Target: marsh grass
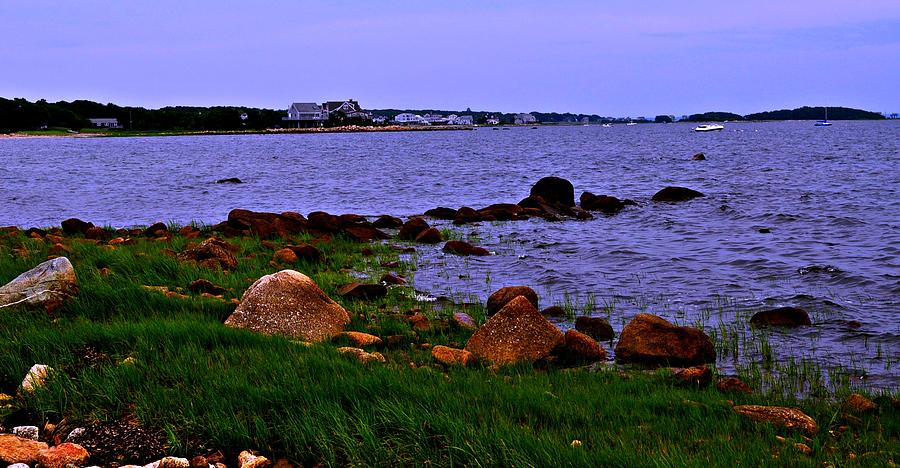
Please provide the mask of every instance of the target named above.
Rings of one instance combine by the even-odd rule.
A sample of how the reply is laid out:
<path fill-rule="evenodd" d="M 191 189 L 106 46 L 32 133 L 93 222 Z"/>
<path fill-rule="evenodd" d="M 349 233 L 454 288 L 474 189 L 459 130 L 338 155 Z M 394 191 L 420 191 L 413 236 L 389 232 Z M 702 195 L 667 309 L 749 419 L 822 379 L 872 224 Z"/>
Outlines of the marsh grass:
<path fill-rule="evenodd" d="M 335 292 L 359 273 L 377 279 L 384 270 L 380 263 L 401 258 L 388 244 L 360 245 L 339 237 L 319 244 L 326 262 L 290 266 L 310 276 L 354 317 L 348 329 L 405 337 L 399 346 L 383 350 L 388 363 L 367 366 L 339 355 L 335 349 L 342 341 L 306 346 L 278 336 L 263 336 L 221 325 L 247 287 L 260 276 L 283 268 L 271 265 L 272 252 L 256 238 L 228 239 L 239 248 L 237 269 L 231 272 L 209 270 L 176 260 L 171 254 L 183 250 L 192 241 L 176 236 L 168 243 L 143 238 L 130 245 L 113 248 L 77 239 L 67 240 L 82 290 L 77 298 L 52 316 L 41 312 L 17 310 L 0 312 L 0 391 L 13 394 L 31 364 L 46 363 L 57 369 L 47 386 L 16 402 L 16 410 L 32 416 L 32 423 L 62 420 L 81 424 L 131 418 L 167 434 L 171 453 L 188 457 L 212 446 L 233 456 L 238 450 L 253 449 L 308 465 L 342 465 L 603 466 L 805 465 L 844 464 L 849 454 L 867 454 L 864 463 L 884 466 L 897 456 L 900 419 L 891 407 L 857 418 L 845 436 L 831 436 L 829 429 L 848 423 L 840 416 L 840 407 L 827 398 L 796 399 L 783 393 L 723 396 L 714 390 L 676 387 L 660 372 L 623 374 L 614 368 L 536 369 L 529 364 L 497 369 L 482 366 L 445 369 L 432 363 L 427 343 L 463 346 L 472 332 L 441 325 L 426 331 L 413 331 L 404 315 L 416 311 L 440 323 L 469 301 L 465 310 L 480 323 L 487 319 L 482 305 L 471 297 L 454 295 L 449 306 L 417 301 L 411 287 L 391 288 L 387 297 L 372 301 L 346 301 Z M 798 404 L 824 428 L 809 442 L 814 454 L 809 458 L 776 441 L 776 434 L 801 443 L 801 434 L 752 423 L 733 413 L 728 398 L 737 404 Z M 15 235 L 0 239 L 0 284 L 46 259 L 50 243 Z M 223 301 L 191 295 L 183 288 L 200 277 L 226 288 Z M 717 349 L 749 345 L 749 340 L 725 326 L 717 334 Z M 168 298 L 144 285 L 163 286 L 189 294 L 188 299 Z M 577 304 L 570 298 L 572 314 L 597 310 L 596 297 Z M 109 357 L 101 362 L 84 363 L 83 350 L 89 347 Z M 392 270 L 412 277 L 417 267 L 414 256 Z M 600 308 L 613 317 L 619 302 L 608 300 Z M 762 381 L 769 371 L 764 365 L 748 370 Z M 313 240 L 302 236 L 274 241 L 279 245 Z M 813 372 L 795 362 L 795 373 Z M 102 277 L 102 267 L 113 273 Z"/>

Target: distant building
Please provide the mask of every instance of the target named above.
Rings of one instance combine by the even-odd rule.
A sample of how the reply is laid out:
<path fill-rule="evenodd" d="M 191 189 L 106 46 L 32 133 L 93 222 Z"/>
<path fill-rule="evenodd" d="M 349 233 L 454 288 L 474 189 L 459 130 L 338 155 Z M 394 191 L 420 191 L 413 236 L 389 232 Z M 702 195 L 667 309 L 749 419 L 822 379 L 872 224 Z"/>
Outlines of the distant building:
<path fill-rule="evenodd" d="M 407 113 L 401 113 L 394 117 L 393 121 L 400 124 L 414 124 L 427 125 L 428 123 L 423 116 L 417 114 Z"/>
<path fill-rule="evenodd" d="M 447 123 L 451 125 L 473 125 L 475 119 L 470 115 L 465 115 L 459 116 L 455 115 L 448 116 Z"/>
<path fill-rule="evenodd" d="M 330 115 L 336 112 L 341 112 L 348 118 L 357 118 L 367 120 L 371 119 L 372 115 L 362 109 L 358 102 L 352 99 L 344 101 L 329 101 L 322 105 L 326 112 Z"/>
<path fill-rule="evenodd" d="M 500 123 L 500 119 L 493 116 L 487 118 L 485 122 L 488 125 L 499 125 Z"/>
<path fill-rule="evenodd" d="M 386 123 L 387 119 L 387 117 L 383 116 L 373 116 L 372 118 L 372 122 L 378 124 L 382 124 Z"/>
<path fill-rule="evenodd" d="M 297 126 L 321 126 L 327 119 L 327 114 L 321 106 L 315 103 L 293 103 L 288 110 L 288 116 L 282 120 L 294 123 Z"/>
<path fill-rule="evenodd" d="M 516 115 L 514 119 L 514 123 L 518 125 L 525 125 L 530 124 L 537 123 L 537 119 L 532 114 L 526 113 L 521 113 Z"/>
<path fill-rule="evenodd" d="M 105 128 L 117 129 L 121 127 L 118 122 L 117 118 L 91 118 L 87 120 L 89 120 L 94 127 Z"/>
<path fill-rule="evenodd" d="M 434 114 L 429 113 L 421 117 L 430 124 L 441 123 L 448 123 L 448 118 L 442 115 L 438 114 Z"/>

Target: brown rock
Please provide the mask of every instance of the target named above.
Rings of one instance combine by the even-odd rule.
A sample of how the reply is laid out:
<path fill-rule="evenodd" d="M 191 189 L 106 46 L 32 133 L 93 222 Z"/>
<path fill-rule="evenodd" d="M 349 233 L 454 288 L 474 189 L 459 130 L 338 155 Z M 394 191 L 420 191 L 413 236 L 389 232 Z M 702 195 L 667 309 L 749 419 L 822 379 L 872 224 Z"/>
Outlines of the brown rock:
<path fill-rule="evenodd" d="M 460 207 L 457 211 L 453 221 L 455 225 L 459 225 L 483 221 L 487 218 L 481 214 L 481 213 L 470 207 L 463 206 L 465 207 Z"/>
<path fill-rule="evenodd" d="M 447 220 L 453 220 L 457 215 L 457 210 L 451 208 L 441 207 L 431 209 L 425 212 L 424 215 L 438 219 Z"/>
<path fill-rule="evenodd" d="M 206 457 L 197 455 L 190 460 L 190 468 L 208 468 L 209 463 Z"/>
<path fill-rule="evenodd" d="M 311 245 L 304 243 L 297 245 L 290 245 L 286 247 L 294 252 L 294 253 L 298 258 L 311 263 L 317 263 L 323 260 L 324 256 L 319 249 Z"/>
<path fill-rule="evenodd" d="M 419 217 L 414 217 L 407 220 L 400 228 L 398 236 L 401 240 L 415 240 L 418 235 L 430 227 L 424 219 Z"/>
<path fill-rule="evenodd" d="M 273 253 L 273 260 L 278 263 L 289 264 L 298 263 L 299 259 L 292 249 L 286 248 L 282 248 Z"/>
<path fill-rule="evenodd" d="M 232 251 L 237 249 L 235 247 L 220 239 L 213 237 L 200 243 L 197 247 L 186 250 L 176 255 L 178 259 L 184 261 L 190 261 L 196 263 L 200 266 L 212 269 L 232 270 L 237 267 L 237 260 Z"/>
<path fill-rule="evenodd" d="M 403 285 L 407 283 L 405 279 L 399 276 L 390 273 L 386 273 L 380 278 L 380 282 L 390 285 Z"/>
<path fill-rule="evenodd" d="M 536 308 L 538 307 L 538 297 L 536 293 L 532 288 L 525 286 L 508 286 L 500 289 L 491 294 L 487 301 L 487 311 L 489 316 L 497 312 L 516 297 L 523 296 Z"/>
<path fill-rule="evenodd" d="M 711 339 L 699 329 L 688 327 L 678 327 L 655 315 L 643 313 L 638 315 L 623 329 L 615 349 L 616 361 L 623 363 L 631 362 L 655 365 L 694 365 L 715 361 L 715 351 Z"/>
<path fill-rule="evenodd" d="M 682 187 L 671 187 L 671 186 L 663 189 L 654 194 L 651 200 L 655 202 L 679 202 L 688 200 L 699 197 L 704 197 L 704 194 L 694 190 Z"/>
<path fill-rule="evenodd" d="M 206 293 L 218 296 L 223 294 L 227 291 L 224 288 L 220 287 L 205 279 L 198 279 L 189 284 L 188 288 L 191 292 L 196 293 Z"/>
<path fill-rule="evenodd" d="M 472 330 L 477 329 L 477 325 L 474 319 L 469 315 L 465 313 L 461 312 L 457 312 L 453 314 L 452 319 L 455 324 L 461 328 Z"/>
<path fill-rule="evenodd" d="M 28 439 L 21 438 L 10 434 L 0 434 L 0 461 L 8 464 L 23 463 L 31 465 L 37 461 L 40 451 L 49 448 L 46 443 Z"/>
<path fill-rule="evenodd" d="M 613 196 L 601 195 L 596 195 L 590 192 L 583 192 L 580 198 L 581 207 L 585 210 L 594 211 L 599 211 L 605 214 L 610 215 L 616 214 L 623 209 L 626 205 L 623 201 Z"/>
<path fill-rule="evenodd" d="M 500 221 L 517 220 L 524 211 L 522 207 L 516 204 L 504 203 L 493 204 L 479 210 L 478 213 L 482 218 Z"/>
<path fill-rule="evenodd" d="M 807 445 L 802 443 L 793 443 L 793 448 L 799 452 L 809 456 L 813 454 L 813 450 Z"/>
<path fill-rule="evenodd" d="M 363 284 L 355 282 L 345 285 L 338 290 L 338 294 L 344 297 L 355 299 L 360 299 L 364 300 L 375 299 L 383 297 L 387 294 L 387 288 L 381 284 Z"/>
<path fill-rule="evenodd" d="M 856 413 L 863 413 L 876 410 L 877 406 L 874 402 L 863 396 L 859 394 L 853 394 L 848 398 L 847 403 L 847 407 L 852 411 Z"/>
<path fill-rule="evenodd" d="M 431 327 L 430 322 L 426 316 L 420 315 L 413 315 L 409 317 L 408 316 L 408 320 L 414 330 L 419 331 L 428 331 Z"/>
<path fill-rule="evenodd" d="M 346 336 L 353 345 L 360 348 L 368 346 L 379 346 L 383 343 L 381 338 L 367 333 L 352 331 L 348 332 L 344 332 L 343 335 Z"/>
<path fill-rule="evenodd" d="M 90 227 L 84 232 L 84 236 L 86 239 L 101 240 L 105 240 L 111 237 L 110 233 L 104 229 L 99 227 Z"/>
<path fill-rule="evenodd" d="M 555 305 L 546 308 L 541 311 L 541 315 L 552 317 L 563 317 L 567 315 L 566 310 L 560 306 Z M 576 327 L 577 330 L 577 324 Z"/>
<path fill-rule="evenodd" d="M 42 450 L 38 453 L 37 462 L 44 468 L 65 468 L 69 465 L 82 466 L 88 458 L 89 454 L 86 449 L 79 445 L 71 443 L 63 443 L 54 447 Z"/>
<path fill-rule="evenodd" d="M 373 223 L 373 227 L 381 229 L 395 229 L 401 227 L 403 224 L 402 220 L 399 218 L 387 215 L 382 215 L 377 218 Z"/>
<path fill-rule="evenodd" d="M 547 357 L 556 347 L 564 342 L 564 334 L 541 315 L 532 303 L 525 296 L 516 296 L 493 316 L 471 337 L 466 346 L 466 350 L 495 364 L 510 364 L 521 361 L 533 362 Z"/>
<path fill-rule="evenodd" d="M 383 363 L 387 361 L 381 353 L 375 352 L 370 353 L 360 348 L 350 347 L 338 347 L 338 352 L 344 355 L 352 356 L 362 363 L 367 364 L 373 362 L 379 362 Z"/>
<path fill-rule="evenodd" d="M 750 324 L 758 326 L 772 326 L 789 327 L 808 326 L 812 324 L 808 314 L 804 309 L 792 307 L 783 307 L 755 313 L 750 320 Z"/>
<path fill-rule="evenodd" d="M 71 254 L 72 250 L 71 248 L 59 243 L 55 243 L 48 251 L 49 255 L 53 255 L 57 256 Z"/>
<path fill-rule="evenodd" d="M 576 318 L 575 325 L 575 329 L 599 341 L 608 341 L 613 339 L 615 335 L 613 330 L 607 319 L 599 317 L 580 316 Z"/>
<path fill-rule="evenodd" d="M 61 224 L 63 232 L 67 235 L 84 234 L 89 228 L 94 227 L 94 223 L 86 222 L 76 218 L 71 218 L 63 221 Z"/>
<path fill-rule="evenodd" d="M 471 352 L 461 349 L 452 348 L 441 345 L 432 347 L 432 356 L 435 361 L 448 366 L 459 365 L 464 367 L 469 365 L 472 362 L 474 362 L 474 356 Z"/>
<path fill-rule="evenodd" d="M 726 393 L 739 393 L 752 394 L 752 390 L 746 383 L 735 377 L 724 377 L 717 380 L 716 387 L 719 392 Z"/>
<path fill-rule="evenodd" d="M 157 222 L 144 230 L 143 235 L 145 237 L 158 237 L 165 236 L 168 232 L 168 226 L 161 222 Z"/>
<path fill-rule="evenodd" d="M 439 243 L 443 241 L 443 237 L 441 233 L 438 229 L 434 228 L 428 228 L 421 232 L 416 236 L 415 241 L 419 243 L 432 244 Z"/>
<path fill-rule="evenodd" d="M 712 371 L 707 365 L 702 365 L 680 369 L 674 369 L 673 376 L 676 382 L 683 385 L 705 387 L 711 383 L 712 379 Z"/>
<path fill-rule="evenodd" d="M 481 247 L 477 247 L 464 241 L 452 240 L 446 242 L 442 250 L 447 253 L 466 256 L 470 255 L 481 256 L 486 256 L 491 254 L 487 250 Z"/>
<path fill-rule="evenodd" d="M 574 187 L 570 181 L 557 177 L 551 176 L 540 179 L 531 189 L 530 196 L 537 196 L 542 198 L 548 203 L 571 207 L 575 205 L 574 198 Z"/>
<path fill-rule="evenodd" d="M 240 209 L 235 209 L 228 213 L 226 224 L 233 231 L 252 234 L 260 238 L 265 239 L 273 237 L 276 233 L 276 222 L 279 218 L 279 214 L 273 213 L 256 212 Z M 223 232 L 229 233 L 229 231 L 225 230 Z"/>
<path fill-rule="evenodd" d="M 767 423 L 782 427 L 789 429 L 799 429 L 804 431 L 810 436 L 815 434 L 818 429 L 816 422 L 812 418 L 796 408 L 790 408 L 773 406 L 751 405 L 734 406 L 734 411 L 755 421 Z"/>
<path fill-rule="evenodd" d="M 607 353 L 603 347 L 599 343 L 589 336 L 576 330 L 568 330 L 565 334 L 565 342 L 560 354 L 564 362 L 570 364 L 584 364 L 607 360 Z"/>
<path fill-rule="evenodd" d="M 343 308 L 328 297 L 309 277 L 292 270 L 283 270 L 274 274 L 264 276 L 258 280 L 245 292 L 239 305 L 232 315 L 225 321 L 225 325 L 237 328 L 243 328 L 265 334 L 281 334 L 305 341 L 323 341 L 341 332 L 349 320 L 349 315 Z"/>
<path fill-rule="evenodd" d="M 351 239 L 357 242 L 367 243 L 372 241 L 390 239 L 389 235 L 372 226 L 350 226 L 343 228 L 343 232 Z"/>

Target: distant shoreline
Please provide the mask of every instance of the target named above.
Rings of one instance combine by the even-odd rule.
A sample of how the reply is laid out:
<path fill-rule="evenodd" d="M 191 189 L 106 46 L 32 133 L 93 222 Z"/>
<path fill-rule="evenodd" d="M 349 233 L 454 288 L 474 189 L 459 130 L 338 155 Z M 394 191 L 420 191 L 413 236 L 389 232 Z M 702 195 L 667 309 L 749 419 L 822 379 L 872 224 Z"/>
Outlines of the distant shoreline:
<path fill-rule="evenodd" d="M 278 134 L 305 134 L 328 133 L 371 133 L 394 132 L 427 131 L 459 131 L 472 130 L 473 126 L 411 126 L 392 125 L 379 127 L 365 126 L 350 126 L 323 128 L 300 128 L 251 130 L 165 131 L 82 132 L 70 133 L 62 131 L 56 132 L 17 132 L 5 134 L 0 134 L 0 139 L 30 139 L 53 138 L 107 138 L 130 137 L 227 135 Z"/>

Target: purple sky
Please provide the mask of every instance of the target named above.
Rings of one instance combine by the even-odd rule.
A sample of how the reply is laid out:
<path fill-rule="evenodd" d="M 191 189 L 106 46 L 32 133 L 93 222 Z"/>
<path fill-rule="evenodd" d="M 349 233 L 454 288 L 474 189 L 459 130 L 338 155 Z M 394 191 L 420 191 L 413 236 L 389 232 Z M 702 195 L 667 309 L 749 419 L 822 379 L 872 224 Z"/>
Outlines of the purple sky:
<path fill-rule="evenodd" d="M 0 96 L 55 100 L 83 99 L 149 107 L 172 105 L 239 105 L 285 109 L 291 102 L 356 98 L 367 108 L 426 108 L 516 111 L 567 111 L 620 116 L 683 114 L 713 110 L 744 113 L 805 105 L 842 105 L 878 111 L 900 112 L 900 0 L 852 1 L 607 1 L 517 1 L 485 3 L 480 1 L 412 2 L 341 1 L 77 1 L 4 0 L 0 5 Z"/>

